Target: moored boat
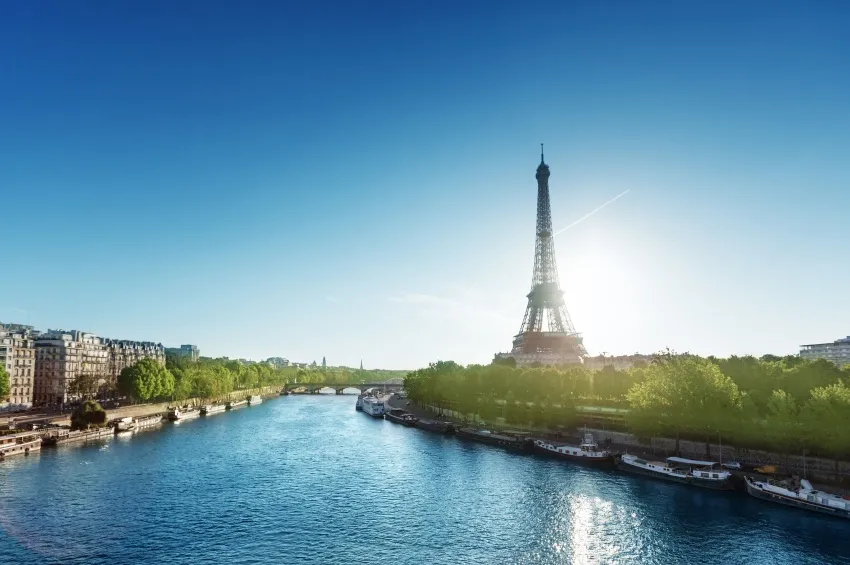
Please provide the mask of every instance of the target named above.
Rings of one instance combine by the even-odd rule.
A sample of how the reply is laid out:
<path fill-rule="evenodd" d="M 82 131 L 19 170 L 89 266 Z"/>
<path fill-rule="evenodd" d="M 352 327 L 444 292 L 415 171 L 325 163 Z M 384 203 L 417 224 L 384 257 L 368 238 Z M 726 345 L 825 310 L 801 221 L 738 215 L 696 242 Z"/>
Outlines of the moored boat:
<path fill-rule="evenodd" d="M 694 460 L 677 457 L 668 457 L 665 462 L 651 461 L 629 454 L 623 454 L 614 460 L 618 470 L 674 482 L 718 490 L 731 490 L 733 486 L 730 472 L 718 469 L 719 464 L 715 462 Z"/>
<path fill-rule="evenodd" d="M 383 418 L 385 411 L 385 407 L 383 402 L 375 396 L 365 396 L 362 401 L 362 411 L 367 414 L 376 418 Z"/>
<path fill-rule="evenodd" d="M 359 395 L 356 401 L 355 408 L 356 411 L 361 411 L 363 410 L 362 405 L 363 399 L 363 395 Z"/>
<path fill-rule="evenodd" d="M 792 507 L 824 514 L 850 519 L 850 501 L 835 495 L 814 489 L 809 481 L 805 479 L 799 480 L 775 481 L 771 480 L 761 481 L 754 479 L 751 475 L 746 475 L 745 482 L 747 493 L 755 498 Z"/>
<path fill-rule="evenodd" d="M 257 405 L 261 403 L 262 403 L 262 397 L 258 395 L 253 395 L 249 397 L 247 402 L 249 406 Z"/>
<path fill-rule="evenodd" d="M 42 434 L 37 431 L 28 431 L 18 433 L 0 436 L 0 460 L 10 456 L 19 455 L 27 455 L 35 451 L 40 451 L 42 444 Z"/>
<path fill-rule="evenodd" d="M 456 433 L 459 437 L 483 443 L 521 451 L 530 451 L 533 447 L 533 440 L 525 434 L 514 432 L 507 432 L 495 433 L 489 430 L 464 427 L 456 430 Z"/>
<path fill-rule="evenodd" d="M 162 414 L 155 414 L 150 416 L 134 418 L 134 426 L 136 430 L 149 427 L 163 423 L 163 418 Z"/>
<path fill-rule="evenodd" d="M 400 409 L 392 409 L 384 414 L 384 418 L 393 422 L 409 426 L 415 425 L 417 418 L 412 414 Z"/>
<path fill-rule="evenodd" d="M 245 400 L 237 400 L 239 401 L 234 401 L 228 402 L 225 406 L 225 410 L 230 410 L 238 408 L 247 405 L 247 401 Z"/>
<path fill-rule="evenodd" d="M 418 428 L 428 431 L 439 433 L 448 434 L 455 432 L 455 427 L 453 423 L 449 422 L 426 419 L 418 419 L 414 425 Z"/>
<path fill-rule="evenodd" d="M 205 416 L 213 415 L 214 414 L 224 412 L 226 409 L 225 405 L 221 404 L 211 404 L 202 406 L 200 410 L 200 415 Z"/>
<path fill-rule="evenodd" d="M 135 429 L 135 423 L 133 417 L 126 417 L 115 420 L 113 424 L 114 430 L 116 434 L 121 433 L 130 432 Z"/>
<path fill-rule="evenodd" d="M 585 432 L 582 443 L 578 446 L 572 445 L 541 439 L 534 439 L 534 448 L 537 452 L 580 463 L 603 467 L 614 467 L 615 454 L 605 449 L 600 449 L 592 434 Z"/>
<path fill-rule="evenodd" d="M 181 421 L 196 418 L 200 416 L 200 411 L 192 407 L 185 406 L 181 409 L 176 407 L 169 408 L 167 415 L 167 419 L 171 421 Z"/>

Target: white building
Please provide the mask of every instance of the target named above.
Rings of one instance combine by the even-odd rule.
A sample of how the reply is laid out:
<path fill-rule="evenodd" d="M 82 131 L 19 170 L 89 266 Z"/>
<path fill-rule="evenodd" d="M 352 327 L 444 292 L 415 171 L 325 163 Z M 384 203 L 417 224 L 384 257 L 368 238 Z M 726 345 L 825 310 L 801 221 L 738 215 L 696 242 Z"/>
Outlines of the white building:
<path fill-rule="evenodd" d="M 34 402 L 38 404 L 58 404 L 65 403 L 80 396 L 78 392 L 74 391 L 73 384 L 80 384 L 84 381 L 88 383 L 87 388 L 95 388 L 109 376 L 108 368 L 109 354 L 107 345 L 98 337 L 89 333 L 78 331 L 49 330 L 35 340 L 36 352 Z"/>
<path fill-rule="evenodd" d="M 800 356 L 805 359 L 824 359 L 832 362 L 841 367 L 850 364 L 850 336 L 828 343 L 801 345 Z"/>
<path fill-rule="evenodd" d="M 31 327 L 14 325 L 4 326 L 0 324 L 0 366 L 5 367 L 9 380 L 9 394 L 8 407 L 13 408 L 27 408 L 31 406 L 33 401 L 35 370 L 35 354 L 34 339 L 35 335 Z"/>

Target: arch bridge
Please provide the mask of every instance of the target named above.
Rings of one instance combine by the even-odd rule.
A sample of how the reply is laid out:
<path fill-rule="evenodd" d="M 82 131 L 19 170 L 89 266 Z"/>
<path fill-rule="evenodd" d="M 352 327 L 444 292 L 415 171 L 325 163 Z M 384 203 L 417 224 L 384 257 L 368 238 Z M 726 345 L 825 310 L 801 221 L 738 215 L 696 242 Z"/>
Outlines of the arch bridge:
<path fill-rule="evenodd" d="M 327 388 L 331 388 L 335 390 L 337 394 L 342 394 L 344 389 L 352 389 L 359 390 L 361 393 L 371 388 L 373 388 L 388 392 L 397 392 L 403 390 L 403 384 L 397 383 L 336 383 L 331 382 L 327 383 L 288 383 L 284 386 L 284 390 L 294 394 L 318 394 L 320 389 Z"/>

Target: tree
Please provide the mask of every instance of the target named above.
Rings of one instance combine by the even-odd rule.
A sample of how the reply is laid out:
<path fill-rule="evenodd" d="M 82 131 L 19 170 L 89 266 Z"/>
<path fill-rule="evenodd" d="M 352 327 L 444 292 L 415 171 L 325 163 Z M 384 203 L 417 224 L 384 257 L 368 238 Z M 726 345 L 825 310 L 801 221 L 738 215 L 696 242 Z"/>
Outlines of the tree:
<path fill-rule="evenodd" d="M 175 379 L 168 369 L 153 359 L 146 358 L 133 365 L 122 370 L 118 379 L 118 388 L 120 393 L 140 401 L 148 401 L 153 399 L 169 397 L 173 394 L 175 387 Z"/>
<path fill-rule="evenodd" d="M 94 395 L 98 390 L 100 381 L 100 377 L 92 373 L 83 373 L 77 375 L 75 379 L 70 383 L 68 392 L 73 395 L 78 395 L 82 397 L 89 397 Z"/>
<path fill-rule="evenodd" d="M 734 428 L 740 417 L 741 395 L 737 385 L 712 362 L 691 355 L 675 356 L 670 355 L 653 361 L 652 365 L 645 370 L 647 380 L 633 386 L 627 395 L 630 405 L 627 421 L 632 429 L 642 435 L 655 435 L 662 431 L 674 431 L 678 440 L 679 432 L 706 434 Z"/>
<path fill-rule="evenodd" d="M 815 388 L 811 392 L 811 397 L 803 409 L 803 421 L 807 423 L 816 434 L 812 438 L 812 442 L 823 447 L 836 457 L 850 454 L 850 428 L 846 425 L 850 420 L 850 390 L 842 382 L 828 386 Z"/>
<path fill-rule="evenodd" d="M 93 400 L 89 400 L 80 404 L 74 411 L 71 416 L 71 430 L 84 430 L 93 427 L 101 427 L 106 425 L 108 420 L 107 414 L 100 404 Z"/>
<path fill-rule="evenodd" d="M 10 379 L 8 374 L 4 366 L 0 364 L 0 401 L 4 401 L 9 398 L 10 384 Z"/>

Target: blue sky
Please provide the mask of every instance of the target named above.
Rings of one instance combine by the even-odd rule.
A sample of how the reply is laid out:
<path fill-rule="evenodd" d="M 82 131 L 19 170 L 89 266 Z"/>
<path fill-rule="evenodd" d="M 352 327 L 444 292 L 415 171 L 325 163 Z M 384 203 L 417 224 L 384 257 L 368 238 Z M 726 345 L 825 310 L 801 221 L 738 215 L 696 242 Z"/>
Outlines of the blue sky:
<path fill-rule="evenodd" d="M 591 353 L 651 352 L 665 347 L 704 354 L 791 353 L 802 343 L 831 340 L 849 334 L 850 113 L 850 12 L 842 3 L 535 2 L 43 2 L 0 4 L 0 225 L 4 234 L 0 318 L 47 328 L 78 328 L 109 337 L 199 344 L 203 354 L 250 358 L 283 357 L 365 367 L 413 368 L 438 359 L 488 363 L 496 351 L 507 351 L 522 319 L 532 274 L 538 144 L 545 141 L 555 228 L 564 227 L 626 190 L 626 195 L 556 237 L 557 260 L 569 310 Z"/>

